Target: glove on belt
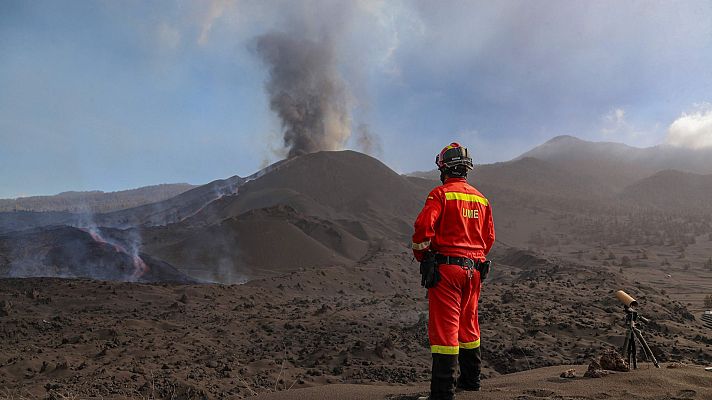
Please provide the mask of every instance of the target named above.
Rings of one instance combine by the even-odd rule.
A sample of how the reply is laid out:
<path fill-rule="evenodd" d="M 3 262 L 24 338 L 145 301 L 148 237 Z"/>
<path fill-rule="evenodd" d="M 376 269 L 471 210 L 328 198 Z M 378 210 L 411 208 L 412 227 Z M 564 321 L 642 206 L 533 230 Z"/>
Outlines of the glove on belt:
<path fill-rule="evenodd" d="M 440 276 L 438 268 L 438 263 L 435 254 L 431 252 L 427 252 L 420 263 L 421 285 L 426 288 L 431 288 L 435 286 L 440 280 Z"/>

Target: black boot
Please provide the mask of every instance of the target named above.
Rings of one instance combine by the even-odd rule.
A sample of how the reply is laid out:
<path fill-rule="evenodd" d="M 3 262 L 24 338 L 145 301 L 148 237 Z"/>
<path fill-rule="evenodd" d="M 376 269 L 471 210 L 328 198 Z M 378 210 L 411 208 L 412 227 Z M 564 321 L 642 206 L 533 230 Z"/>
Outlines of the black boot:
<path fill-rule="evenodd" d="M 452 400 L 454 397 L 454 390 L 455 380 L 454 375 L 458 359 L 457 355 L 440 354 L 434 353 L 432 355 L 433 359 L 431 385 L 431 391 L 429 400 Z"/>
<path fill-rule="evenodd" d="M 458 358 L 460 371 L 460 375 L 457 381 L 457 388 L 467 391 L 478 391 L 480 388 L 480 377 L 482 361 L 480 347 L 473 349 L 460 349 Z"/>

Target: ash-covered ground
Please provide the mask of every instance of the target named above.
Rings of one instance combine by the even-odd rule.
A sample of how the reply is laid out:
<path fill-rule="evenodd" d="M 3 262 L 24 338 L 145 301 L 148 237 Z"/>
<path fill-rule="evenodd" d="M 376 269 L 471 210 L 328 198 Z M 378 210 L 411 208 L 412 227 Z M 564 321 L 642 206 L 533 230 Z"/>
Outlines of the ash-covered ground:
<path fill-rule="evenodd" d="M 241 285 L 142 284 L 42 278 L 0 280 L 0 384 L 6 396 L 37 398 L 71 396 L 78 398 L 242 398 L 262 393 L 333 383 L 353 383 L 409 385 L 429 380 L 430 356 L 426 334 L 427 302 L 409 252 L 392 249 L 352 267 L 310 268 Z M 635 294 L 642 305 L 641 312 L 653 321 L 642 329 L 659 361 L 712 362 L 712 335 L 681 303 L 618 268 L 585 265 L 501 246 L 494 256 L 498 263 L 490 281 L 484 284 L 480 309 L 486 377 L 552 365 L 586 363 L 606 348 L 622 345 L 624 310 L 612 294 L 621 287 Z"/>
<path fill-rule="evenodd" d="M 427 337 L 427 300 L 408 246 L 414 218 L 437 181 L 399 175 L 380 162 L 362 154 L 347 151 L 314 153 L 282 161 L 248 178 L 235 177 L 201 186 L 159 203 L 94 216 L 95 234 L 70 220 L 59 222 L 53 214 L 4 213 L 0 217 L 0 394 L 12 398 L 240 398 L 332 383 L 403 385 L 404 389 L 427 382 L 431 361 Z M 667 177 L 620 183 L 612 172 L 608 181 L 596 181 L 567 164 L 530 158 L 478 167 L 470 179 L 492 202 L 498 239 L 491 256 L 496 265 L 482 292 L 480 310 L 485 378 L 548 366 L 586 364 L 605 349 L 622 346 L 625 313 L 613 294 L 621 288 L 638 299 L 641 313 L 652 321 L 641 328 L 660 362 L 712 363 L 712 332 L 699 320 L 712 283 L 712 217 L 704 201 L 688 202 L 702 206 L 671 209 L 644 202 L 651 188 L 664 187 Z M 137 256 L 148 268 L 136 275 Z M 673 180 L 694 190 L 695 182 Z M 698 191 L 687 190 L 692 199 L 700 200 Z M 314 171 L 324 173 L 315 181 Z"/>

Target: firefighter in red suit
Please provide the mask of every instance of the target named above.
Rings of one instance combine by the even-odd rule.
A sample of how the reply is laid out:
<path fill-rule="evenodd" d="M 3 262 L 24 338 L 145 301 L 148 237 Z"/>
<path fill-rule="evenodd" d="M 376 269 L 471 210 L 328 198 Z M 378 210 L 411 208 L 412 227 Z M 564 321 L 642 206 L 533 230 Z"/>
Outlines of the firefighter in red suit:
<path fill-rule="evenodd" d="M 453 400 L 455 387 L 462 390 L 479 390 L 481 365 L 480 332 L 478 321 L 478 303 L 482 278 L 485 274 L 486 256 L 494 244 L 495 238 L 491 206 L 488 200 L 476 189 L 467 183 L 467 174 L 473 167 L 472 159 L 468 155 L 467 149 L 455 142 L 441 150 L 436 159 L 442 184 L 431 191 L 426 199 L 424 207 L 416 219 L 412 246 L 416 259 L 421 262 L 421 274 L 425 261 L 432 260 L 435 276 L 427 285 L 423 277 L 423 285 L 428 287 L 429 311 L 428 331 L 433 361 L 430 400 Z M 454 377 L 457 364 L 461 370 L 456 382 Z"/>

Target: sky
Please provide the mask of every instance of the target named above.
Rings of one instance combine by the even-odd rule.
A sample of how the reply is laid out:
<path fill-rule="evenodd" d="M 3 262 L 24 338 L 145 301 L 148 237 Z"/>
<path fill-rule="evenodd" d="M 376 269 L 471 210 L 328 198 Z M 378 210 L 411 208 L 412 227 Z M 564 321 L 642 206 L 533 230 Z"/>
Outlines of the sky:
<path fill-rule="evenodd" d="M 375 1 L 359 0 L 249 1 L 245 0 L 141 1 L 3 0 L 0 4 L 0 199 L 73 190 L 119 190 L 160 183 L 183 182 L 199 184 L 234 175 L 246 176 L 287 155 L 283 139 L 285 127 L 266 88 L 275 68 L 259 49 L 259 38 L 272 32 L 290 39 L 326 46 L 329 77 L 339 88 L 342 131 L 330 147 L 367 151 L 400 173 L 433 169 L 434 154 L 453 140 L 468 146 L 477 163 L 504 162 L 560 134 L 596 141 L 616 141 L 643 148 L 660 144 L 698 148 L 712 146 L 712 1 Z M 309 67 L 290 87 L 311 79 Z M 360 133 L 369 132 L 368 147 Z"/>

